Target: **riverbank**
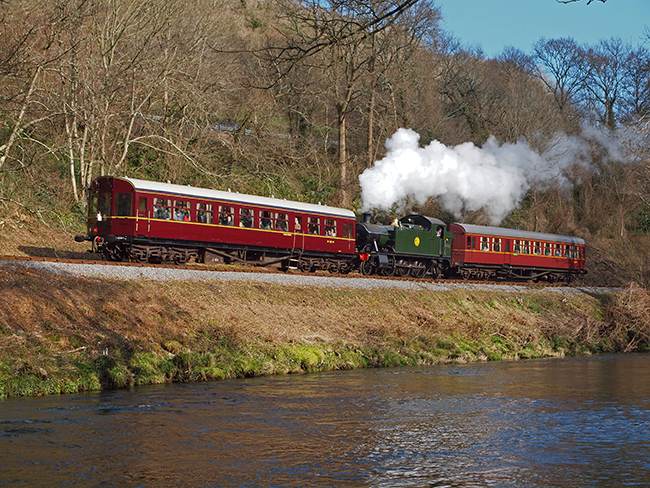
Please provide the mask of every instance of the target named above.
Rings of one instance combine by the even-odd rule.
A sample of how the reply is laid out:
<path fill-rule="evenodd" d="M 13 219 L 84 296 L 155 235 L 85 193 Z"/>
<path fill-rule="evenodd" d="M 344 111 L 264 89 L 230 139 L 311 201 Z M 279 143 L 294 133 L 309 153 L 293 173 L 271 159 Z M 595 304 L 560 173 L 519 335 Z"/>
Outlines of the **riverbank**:
<path fill-rule="evenodd" d="M 559 295 L 542 289 L 516 293 L 456 289 L 450 291 L 305 287 L 245 281 L 163 281 L 73 277 L 22 267 L 0 268 L 0 398 L 67 393 L 178 381 L 206 381 L 242 377 L 375 367 L 548 357 L 629 350 L 647 350 L 648 336 L 643 307 L 650 302 L 647 291 L 634 286 L 621 293 Z"/>

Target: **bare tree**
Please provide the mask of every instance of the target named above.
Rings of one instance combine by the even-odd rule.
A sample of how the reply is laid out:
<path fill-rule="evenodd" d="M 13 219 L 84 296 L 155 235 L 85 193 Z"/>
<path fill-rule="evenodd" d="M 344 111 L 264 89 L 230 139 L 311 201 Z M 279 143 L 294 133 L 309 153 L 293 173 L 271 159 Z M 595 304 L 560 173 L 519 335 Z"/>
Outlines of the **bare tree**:
<path fill-rule="evenodd" d="M 632 123 L 639 120 L 644 120 L 650 113 L 650 52 L 644 47 L 640 47 L 630 53 L 625 64 L 625 87 L 623 93 L 624 121 Z"/>
<path fill-rule="evenodd" d="M 535 44 L 533 49 L 537 75 L 552 94 L 558 108 L 562 112 L 569 104 L 577 102 L 577 98 L 584 86 L 587 74 L 586 55 L 585 50 L 571 38 L 549 39 L 542 38 Z"/>
<path fill-rule="evenodd" d="M 585 89 L 587 102 L 590 108 L 594 110 L 599 114 L 600 122 L 611 129 L 616 127 L 619 116 L 621 101 L 620 97 L 624 89 L 626 70 L 626 64 L 631 51 L 630 47 L 617 38 L 605 41 L 600 41 L 596 47 L 588 50 L 587 57 L 589 68 L 585 83 Z"/>
<path fill-rule="evenodd" d="M 360 95 L 358 86 L 365 74 L 375 69 L 376 54 L 372 48 L 377 46 L 377 36 L 393 27 L 399 18 L 421 0 L 381 0 L 369 1 L 355 0 L 333 1 L 305 0 L 301 2 L 282 1 L 282 10 L 285 14 L 285 28 L 282 32 L 283 42 L 279 44 L 268 44 L 266 51 L 266 62 L 276 67 L 279 78 L 285 77 L 298 63 L 316 63 L 329 78 L 335 98 L 338 134 L 338 162 L 340 193 L 340 204 L 348 207 L 350 195 L 348 187 L 351 161 L 348 151 L 348 118 L 354 102 Z"/>

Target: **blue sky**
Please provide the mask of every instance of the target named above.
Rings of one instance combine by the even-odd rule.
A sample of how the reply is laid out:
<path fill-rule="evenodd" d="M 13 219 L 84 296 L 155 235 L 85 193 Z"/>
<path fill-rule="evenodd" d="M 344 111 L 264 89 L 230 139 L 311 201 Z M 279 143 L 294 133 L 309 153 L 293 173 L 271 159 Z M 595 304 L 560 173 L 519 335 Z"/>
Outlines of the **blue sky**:
<path fill-rule="evenodd" d="M 480 45 L 487 57 L 494 57 L 501 53 L 506 46 L 511 45 L 527 53 L 531 53 L 533 44 L 543 36 L 547 38 L 573 37 L 579 43 L 594 45 L 600 40 L 619 37 L 635 47 L 641 45 L 645 26 L 650 27 L 650 0 L 609 0 L 604 4 L 596 0 L 589 5 L 586 0 L 569 4 L 561 4 L 554 0 L 433 0 L 441 9 L 443 20 L 442 28 L 461 41 L 465 47 Z"/>

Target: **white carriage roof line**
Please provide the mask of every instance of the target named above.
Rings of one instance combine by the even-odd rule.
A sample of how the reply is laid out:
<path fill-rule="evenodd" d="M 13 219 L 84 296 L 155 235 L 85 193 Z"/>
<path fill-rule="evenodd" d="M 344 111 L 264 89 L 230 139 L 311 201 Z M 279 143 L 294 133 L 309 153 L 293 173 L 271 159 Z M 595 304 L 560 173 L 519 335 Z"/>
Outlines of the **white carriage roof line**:
<path fill-rule="evenodd" d="M 342 208 L 298 202 L 280 199 L 243 194 L 235 192 L 215 190 L 166 183 L 156 182 L 125 177 L 113 177 L 129 182 L 136 190 L 156 192 L 193 198 L 202 198 L 214 200 L 220 200 L 235 203 L 254 205 L 315 214 L 319 214 L 356 219 L 354 212 Z"/>
<path fill-rule="evenodd" d="M 581 238 L 577 237 L 567 236 L 536 232 L 494 227 L 475 225 L 470 224 L 454 223 L 464 229 L 466 233 L 493 236 L 506 237 L 518 239 L 556 242 L 580 245 L 584 245 L 585 241 Z"/>

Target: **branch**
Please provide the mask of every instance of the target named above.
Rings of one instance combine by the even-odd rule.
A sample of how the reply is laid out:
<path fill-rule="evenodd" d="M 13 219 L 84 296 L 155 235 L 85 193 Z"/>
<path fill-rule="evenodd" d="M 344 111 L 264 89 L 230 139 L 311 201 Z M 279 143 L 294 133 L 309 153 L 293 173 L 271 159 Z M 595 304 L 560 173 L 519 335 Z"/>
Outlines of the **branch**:
<path fill-rule="evenodd" d="M 555 0 L 559 3 L 565 4 L 577 2 L 582 0 Z M 591 4 L 594 0 L 587 0 L 587 5 Z M 595 0 L 596 1 L 601 1 L 599 2 L 604 3 L 608 0 Z"/>

